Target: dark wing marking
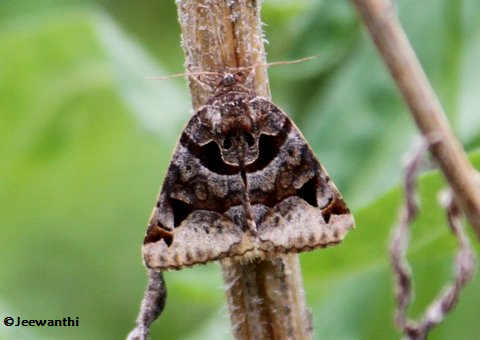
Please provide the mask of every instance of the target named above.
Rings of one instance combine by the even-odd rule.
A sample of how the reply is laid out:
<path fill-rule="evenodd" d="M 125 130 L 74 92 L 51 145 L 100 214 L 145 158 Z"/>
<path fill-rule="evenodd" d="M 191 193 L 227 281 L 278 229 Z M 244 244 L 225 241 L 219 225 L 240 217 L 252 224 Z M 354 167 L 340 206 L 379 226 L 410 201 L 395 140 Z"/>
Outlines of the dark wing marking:
<path fill-rule="evenodd" d="M 230 175 L 235 174 L 239 172 L 239 168 L 225 163 L 222 159 L 220 150 L 218 144 L 212 140 L 204 145 L 199 145 L 192 140 L 187 134 L 186 132 L 183 132 L 180 141 L 181 144 L 188 149 L 193 156 L 200 160 L 201 164 L 211 171 L 218 174 L 226 175 Z"/>
<path fill-rule="evenodd" d="M 277 156 L 280 149 L 283 144 L 284 144 L 291 127 L 291 121 L 287 119 L 284 124 L 282 128 L 276 135 L 272 135 L 261 133 L 258 141 L 259 152 L 257 160 L 247 166 L 246 169 L 247 172 L 255 172 L 263 169 Z"/>

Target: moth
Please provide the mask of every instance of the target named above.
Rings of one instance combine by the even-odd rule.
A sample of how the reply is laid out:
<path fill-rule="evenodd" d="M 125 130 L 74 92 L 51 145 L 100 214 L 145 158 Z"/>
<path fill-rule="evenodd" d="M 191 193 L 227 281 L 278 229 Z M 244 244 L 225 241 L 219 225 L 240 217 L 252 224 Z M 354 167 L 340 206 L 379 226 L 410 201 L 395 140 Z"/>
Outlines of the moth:
<path fill-rule="evenodd" d="M 156 204 L 150 218 L 142 250 L 145 263 L 148 268 L 148 283 L 134 330 L 128 335 L 128 340 L 144 340 L 148 338 L 150 326 L 164 308 L 167 294 L 162 272 L 229 257 L 242 261 L 252 261 L 281 253 L 300 252 L 339 243 L 354 225 L 353 218 L 341 195 L 299 130 L 288 116 L 267 98 L 259 97 L 245 86 L 245 76 L 240 72 L 224 74 L 212 98 L 192 116 L 182 134 L 175 150 Z"/>
<path fill-rule="evenodd" d="M 181 135 L 180 140 L 175 150 L 157 201 L 150 218 L 143 246 L 143 257 L 148 268 L 159 271 L 175 269 L 229 257 L 247 261 L 280 253 L 300 252 L 339 243 L 354 225 L 353 218 L 341 195 L 324 168 L 319 162 L 302 134 L 290 118 L 267 98 L 259 97 L 242 85 L 242 74 L 238 72 L 224 74 L 214 96 L 192 116 Z"/>

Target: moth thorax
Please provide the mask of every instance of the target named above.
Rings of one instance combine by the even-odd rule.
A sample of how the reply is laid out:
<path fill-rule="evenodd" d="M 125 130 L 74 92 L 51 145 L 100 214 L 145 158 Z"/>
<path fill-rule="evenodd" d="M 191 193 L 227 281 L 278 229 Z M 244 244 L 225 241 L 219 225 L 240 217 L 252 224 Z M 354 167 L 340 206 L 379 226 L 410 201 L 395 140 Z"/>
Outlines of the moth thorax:
<path fill-rule="evenodd" d="M 229 115 L 226 117 L 224 117 L 221 123 L 221 130 L 224 135 L 230 134 L 234 130 L 239 130 L 247 132 L 251 132 L 253 124 L 250 116 L 246 114 L 241 114 L 239 115 Z"/>

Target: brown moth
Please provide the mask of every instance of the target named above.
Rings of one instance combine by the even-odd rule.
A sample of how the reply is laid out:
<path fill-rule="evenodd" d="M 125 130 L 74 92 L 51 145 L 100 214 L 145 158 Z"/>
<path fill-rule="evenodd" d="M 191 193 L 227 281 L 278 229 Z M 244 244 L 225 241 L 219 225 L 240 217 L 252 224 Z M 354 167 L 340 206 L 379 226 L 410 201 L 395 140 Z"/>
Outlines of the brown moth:
<path fill-rule="evenodd" d="M 256 96 L 241 84 L 239 74 L 226 74 L 221 81 L 216 94 L 191 118 L 183 132 L 169 167 L 156 205 L 153 210 L 144 241 L 143 252 L 146 265 L 153 270 L 177 269 L 227 257 L 249 260 L 279 253 L 298 252 L 339 243 L 355 223 L 341 195 L 323 167 L 317 159 L 302 134 L 287 115 L 266 98 Z"/>

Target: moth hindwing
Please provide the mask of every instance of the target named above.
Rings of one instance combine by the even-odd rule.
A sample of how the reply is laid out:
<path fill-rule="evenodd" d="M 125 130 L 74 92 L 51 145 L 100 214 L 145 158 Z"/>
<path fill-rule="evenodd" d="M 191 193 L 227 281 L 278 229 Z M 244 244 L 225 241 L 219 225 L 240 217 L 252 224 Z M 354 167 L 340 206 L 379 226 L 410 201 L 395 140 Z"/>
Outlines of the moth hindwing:
<path fill-rule="evenodd" d="M 176 269 L 227 257 L 249 258 L 266 256 L 277 253 L 298 252 L 339 243 L 354 225 L 353 218 L 341 195 L 323 167 L 318 161 L 302 134 L 288 116 L 268 100 L 241 90 L 231 89 L 215 96 L 192 117 L 183 132 L 175 151 L 156 205 L 153 210 L 144 241 L 143 252 L 147 266 L 156 270 Z"/>

